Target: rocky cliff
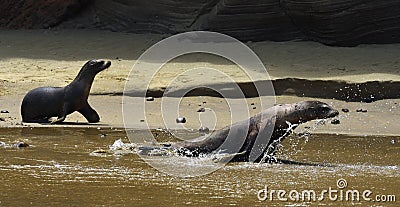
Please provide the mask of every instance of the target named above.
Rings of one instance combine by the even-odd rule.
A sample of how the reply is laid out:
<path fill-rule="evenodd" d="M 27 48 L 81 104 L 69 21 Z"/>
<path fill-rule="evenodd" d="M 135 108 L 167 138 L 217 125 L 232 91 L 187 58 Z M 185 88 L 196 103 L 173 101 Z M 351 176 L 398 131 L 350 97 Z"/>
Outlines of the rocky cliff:
<path fill-rule="evenodd" d="M 271 40 L 276 41 L 301 40 L 314 40 L 328 45 L 351 46 L 363 43 L 391 43 L 400 42 L 400 1 L 396 0 L 256 0 L 249 1 L 235 0 L 98 0 L 18 0 L 14 1 L 0 1 L 0 27 L 11 28 L 47 28 L 51 27 L 68 28 L 92 28 L 123 32 L 146 33 L 160 33 L 173 34 L 186 31 L 201 30 L 208 30 L 220 32 L 233 36 L 243 41 L 254 41 Z"/>

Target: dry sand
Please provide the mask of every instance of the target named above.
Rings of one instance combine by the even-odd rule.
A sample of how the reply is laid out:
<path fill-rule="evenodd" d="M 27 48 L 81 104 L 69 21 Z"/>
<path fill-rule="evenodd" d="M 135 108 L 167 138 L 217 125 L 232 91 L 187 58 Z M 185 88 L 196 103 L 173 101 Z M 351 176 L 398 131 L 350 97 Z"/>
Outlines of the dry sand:
<path fill-rule="evenodd" d="M 137 58 L 149 47 L 164 37 L 160 35 L 144 35 L 82 30 L 75 31 L 69 30 L 20 30 L 16 31 L 4 30 L 0 32 L 0 109 L 9 110 L 9 114 L 0 114 L 6 121 L 0 121 L 0 126 L 7 127 L 20 126 L 19 108 L 23 97 L 29 90 L 41 86 L 64 86 L 73 80 L 83 64 L 90 59 L 107 59 L 112 61 L 112 66 L 98 75 L 93 84 L 90 101 L 102 117 L 101 123 L 92 125 L 75 124 L 85 122 L 84 118 L 76 113 L 70 115 L 63 126 L 102 126 L 123 127 L 121 98 L 120 94 L 124 91 L 125 82 Z M 311 42 L 259 42 L 261 43 L 246 43 L 260 58 L 266 67 L 271 79 L 292 78 L 301 78 L 311 80 L 326 80 L 345 81 L 351 83 L 363 83 L 369 81 L 400 81 L 400 44 L 382 45 L 361 45 L 353 48 L 331 47 Z M 341 124 L 337 125 L 327 124 L 318 128 L 314 133 L 332 133 L 362 135 L 398 135 L 398 124 L 396 120 L 400 113 L 399 100 L 382 100 L 371 103 L 361 103 L 319 99 L 331 104 L 338 109 L 349 108 L 351 113 L 341 113 L 340 118 Z M 198 67 L 208 67 L 217 69 L 225 73 L 236 82 L 246 82 L 250 81 L 237 66 L 226 60 L 216 56 L 195 54 L 179 57 L 164 65 L 152 80 L 149 90 L 158 90 L 168 86 L 173 79 L 186 70 Z M 230 123 L 229 108 L 226 107 L 225 100 L 213 97 L 191 97 L 183 99 L 180 113 L 188 118 L 188 122 L 184 125 L 188 128 L 197 129 L 199 125 L 198 104 L 206 100 L 206 107 L 213 109 L 218 116 L 217 129 Z M 145 117 L 138 115 L 135 128 L 146 128 L 145 122 L 139 121 L 146 119 L 151 128 L 163 127 L 159 105 L 161 99 L 157 99 L 153 102 L 149 102 Z M 181 83 L 195 87 L 204 83 L 214 83 L 230 81 L 222 76 L 209 77 L 206 73 L 195 76 L 181 76 L 172 88 L 179 89 Z M 147 88 L 142 79 L 153 71 L 135 71 L 132 90 L 143 93 Z M 290 103 L 295 101 L 313 99 L 305 97 L 278 96 L 277 103 Z M 368 108 L 368 113 L 355 113 L 356 108 Z M 260 104 L 256 97 L 247 101 Z M 258 112 L 259 108 L 250 110 L 250 115 Z M 142 97 L 132 97 L 133 100 L 144 101 Z M 32 126 L 44 126 L 35 124 L 28 124 Z M 234 103 L 240 101 L 233 99 Z"/>

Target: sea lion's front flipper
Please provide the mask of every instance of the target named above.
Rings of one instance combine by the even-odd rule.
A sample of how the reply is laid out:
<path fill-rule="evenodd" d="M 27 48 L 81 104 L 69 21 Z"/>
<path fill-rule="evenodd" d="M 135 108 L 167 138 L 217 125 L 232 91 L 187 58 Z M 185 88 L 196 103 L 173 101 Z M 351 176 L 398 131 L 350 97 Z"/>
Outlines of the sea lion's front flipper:
<path fill-rule="evenodd" d="M 82 109 L 78 110 L 78 112 L 82 114 L 87 120 L 90 123 L 95 123 L 100 121 L 100 118 L 97 112 L 87 103 L 86 104 Z"/>

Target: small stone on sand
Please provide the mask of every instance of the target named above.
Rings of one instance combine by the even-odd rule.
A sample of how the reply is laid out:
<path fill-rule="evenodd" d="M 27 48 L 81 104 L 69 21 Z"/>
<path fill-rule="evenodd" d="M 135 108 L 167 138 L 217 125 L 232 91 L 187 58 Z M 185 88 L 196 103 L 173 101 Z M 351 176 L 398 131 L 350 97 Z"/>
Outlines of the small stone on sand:
<path fill-rule="evenodd" d="M 210 132 L 208 131 L 210 131 L 208 127 L 205 127 L 203 126 L 199 128 L 199 132 L 202 134 L 206 134 Z"/>
<path fill-rule="evenodd" d="M 331 122 L 331 124 L 338 125 L 336 124 L 340 124 L 340 120 L 338 119 L 333 119 Z"/>
<path fill-rule="evenodd" d="M 176 120 L 177 123 L 186 123 L 186 118 L 184 117 L 178 117 Z"/>

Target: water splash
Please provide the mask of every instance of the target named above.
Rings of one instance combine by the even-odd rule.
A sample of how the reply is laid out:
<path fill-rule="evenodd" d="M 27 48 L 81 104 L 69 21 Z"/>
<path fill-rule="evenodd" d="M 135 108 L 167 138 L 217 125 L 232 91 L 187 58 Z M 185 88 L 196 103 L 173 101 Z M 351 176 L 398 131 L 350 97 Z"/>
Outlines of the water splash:
<path fill-rule="evenodd" d="M 142 156 L 157 157 L 163 156 L 170 157 L 182 157 L 209 160 L 216 163 L 220 163 L 245 153 L 246 152 L 237 153 L 233 154 L 222 151 L 217 151 L 210 153 L 201 153 L 183 148 L 173 148 L 170 144 L 156 145 L 139 145 L 132 143 L 124 143 L 122 139 L 118 139 L 111 145 L 106 153 L 110 152 L 111 154 L 118 155 L 135 153 Z M 277 155 L 285 155 L 283 156 L 293 155 L 302 150 L 307 143 L 312 132 L 320 126 L 325 125 L 329 119 L 319 119 L 310 127 L 301 132 L 294 134 L 293 131 L 299 124 L 293 124 L 287 121 L 285 123 L 289 126 L 285 129 L 284 134 L 270 144 L 265 151 L 262 158 L 259 163 L 266 163 L 278 162 Z M 281 143 L 287 136 L 291 144 L 289 150 L 286 150 Z M 101 150 L 97 153 L 104 153 Z M 174 134 L 170 132 L 172 136 Z"/>
<path fill-rule="evenodd" d="M 275 140 L 269 145 L 264 153 L 263 157 L 260 161 L 259 163 L 264 163 L 265 161 L 272 162 L 277 162 L 277 158 L 275 156 L 278 150 L 278 148 L 282 147 L 281 143 L 283 139 L 287 136 L 292 133 L 293 129 L 297 127 L 299 125 L 297 124 L 293 124 L 287 121 L 286 122 L 287 125 L 288 123 L 288 127 L 289 128 L 285 129 L 285 133 L 277 139 Z"/>
<path fill-rule="evenodd" d="M 305 128 L 303 131 L 296 133 L 292 133 L 292 134 L 288 136 L 289 145 L 290 147 L 286 149 L 283 147 L 279 149 L 277 155 L 284 156 L 287 158 L 291 156 L 295 155 L 299 152 L 301 152 L 308 142 L 310 137 L 312 136 L 312 132 L 316 130 L 317 128 L 326 124 L 331 118 L 327 119 L 319 119 L 315 120 L 314 124 L 310 127 Z"/>
<path fill-rule="evenodd" d="M 309 140 L 309 138 L 313 132 L 319 127 L 326 124 L 329 119 L 317 119 L 311 127 L 307 128 L 303 131 L 296 134 L 293 133 L 294 128 L 295 128 L 300 124 L 293 124 L 287 121 L 285 123 L 289 126 L 285 129 L 285 133 L 277 139 L 272 142 L 267 148 L 262 158 L 259 163 L 260 164 L 267 162 L 268 163 L 274 163 L 278 162 L 277 155 L 283 155 L 286 151 L 286 156 L 293 155 L 302 150 Z M 290 150 L 285 151 L 284 147 L 281 143 L 288 136 L 290 143 Z"/>

